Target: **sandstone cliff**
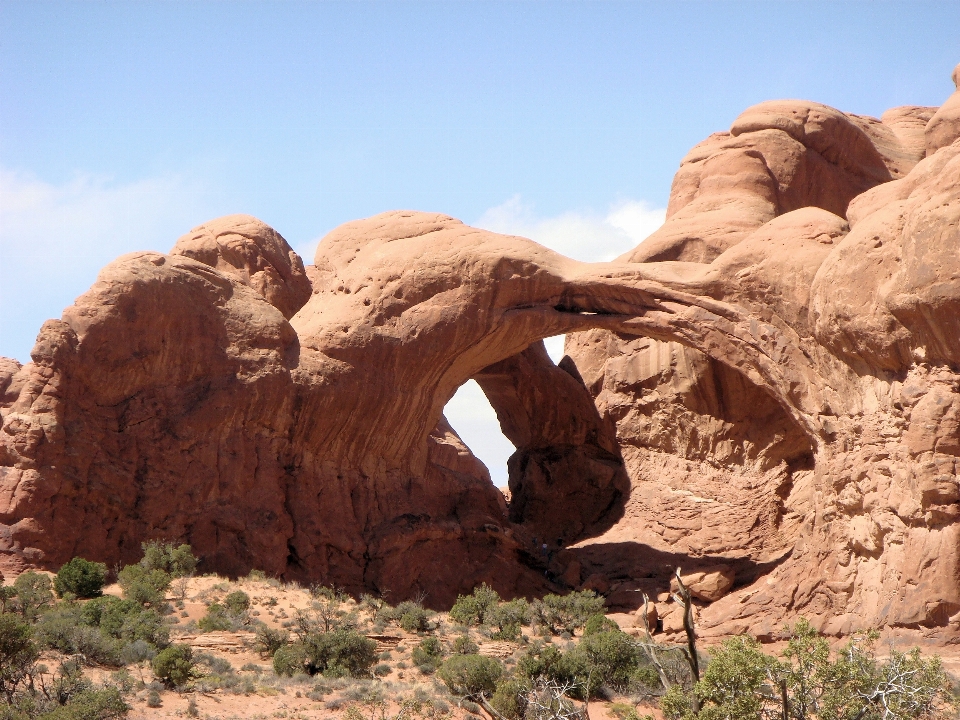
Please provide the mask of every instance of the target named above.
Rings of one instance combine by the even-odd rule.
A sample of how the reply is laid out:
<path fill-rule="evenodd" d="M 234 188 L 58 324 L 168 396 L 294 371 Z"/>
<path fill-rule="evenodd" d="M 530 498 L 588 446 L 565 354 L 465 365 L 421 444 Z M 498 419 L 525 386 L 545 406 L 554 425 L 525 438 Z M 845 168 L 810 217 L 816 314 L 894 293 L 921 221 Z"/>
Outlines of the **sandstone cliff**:
<path fill-rule="evenodd" d="M 876 120 L 801 101 L 763 102 L 690 151 L 675 178 L 666 225 L 632 252 L 612 263 L 576 263 L 528 240 L 477 230 L 443 215 L 397 211 L 346 224 L 327 235 L 307 268 L 277 232 L 247 215 L 221 218 L 185 234 L 168 254 L 137 252 L 112 262 L 61 319 L 45 322 L 28 365 L 0 360 L 0 570 L 56 566 L 77 554 L 110 563 L 132 561 L 143 539 L 160 537 L 190 542 L 208 569 L 240 574 L 256 566 L 272 574 L 389 593 L 391 600 L 423 592 L 438 606 L 485 579 L 504 593 L 531 594 L 585 583 L 608 593 L 610 603 L 637 604 L 640 591 L 665 592 L 670 566 L 701 570 L 704 631 L 775 633 L 784 619 L 803 612 L 828 633 L 881 625 L 936 625 L 960 622 L 960 489 L 960 91 L 939 108 L 897 107 Z M 517 451 L 510 461 L 510 504 L 441 413 L 458 386 L 473 377 L 481 384 Z M 540 339 L 567 333 L 567 357 L 556 367 L 546 355 Z M 535 535 L 570 547 L 544 560 L 533 545 Z"/>

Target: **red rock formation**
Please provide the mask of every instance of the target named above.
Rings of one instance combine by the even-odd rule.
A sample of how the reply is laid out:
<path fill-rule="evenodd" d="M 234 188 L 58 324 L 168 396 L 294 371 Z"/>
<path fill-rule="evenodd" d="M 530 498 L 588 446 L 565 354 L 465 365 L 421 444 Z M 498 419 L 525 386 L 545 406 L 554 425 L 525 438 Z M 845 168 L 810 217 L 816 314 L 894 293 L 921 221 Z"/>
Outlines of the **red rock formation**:
<path fill-rule="evenodd" d="M 341 226 L 325 237 L 308 269 L 275 231 L 247 215 L 218 219 L 180 238 L 171 254 L 133 253 L 111 263 L 60 320 L 43 325 L 30 364 L 0 363 L 0 554 L 4 571 L 56 566 L 76 554 L 114 564 L 134 560 L 142 540 L 159 537 L 191 542 L 207 568 L 237 574 L 251 569 L 403 597 L 422 592 L 440 606 L 484 579 L 505 593 L 533 594 L 561 584 L 599 588 L 615 603 L 636 604 L 641 591 L 662 595 L 677 564 L 701 585 L 703 632 L 776 633 L 785 619 L 802 612 L 829 633 L 876 625 L 947 625 L 959 618 L 960 421 L 960 139 L 952 138 L 952 99 L 942 109 L 896 108 L 877 121 L 798 101 L 759 104 L 693 150 L 678 172 L 664 229 L 616 263 L 586 264 L 564 258 L 530 241 L 477 230 L 443 215 L 395 211 Z M 510 459 L 510 506 L 441 413 L 455 389 L 472 377 L 481 384 L 518 452 Z M 547 358 L 540 339 L 567 332 L 567 358 L 557 367 Z M 585 543 L 541 558 L 532 536 Z"/>
<path fill-rule="evenodd" d="M 931 117 L 933 108 L 897 107 L 882 120 L 847 114 L 820 104 L 801 101 L 769 101 L 750 108 L 736 119 L 728 132 L 716 133 L 692 149 L 683 160 L 672 186 L 665 225 L 621 259 L 636 263 L 671 260 L 709 262 L 775 216 L 805 207 L 818 207 L 842 216 L 851 200 L 871 187 L 902 177 L 925 155 L 915 126 L 920 118 Z"/>
<path fill-rule="evenodd" d="M 517 560 L 523 545 L 513 535 L 498 491 L 459 455 L 451 457 L 451 435 L 437 428 L 442 407 L 461 383 L 546 336 L 589 327 L 615 327 L 649 309 L 651 325 L 671 334 L 670 323 L 697 309 L 697 298 L 657 296 L 657 286 L 616 276 L 613 268 L 572 262 L 529 241 L 477 231 L 445 216 L 396 212 L 345 226 L 328 236 L 318 251 L 315 293 L 291 321 L 261 295 L 245 284 L 245 273 L 225 272 L 182 255 L 133 253 L 104 268 L 96 284 L 57 320 L 46 323 L 29 363 L 10 380 L 22 388 L 4 415 L 2 550 L 9 559 L 52 567 L 79 553 L 111 563 L 131 561 L 145 537 L 170 537 L 189 541 L 212 569 L 241 573 L 253 566 L 290 577 L 323 578 L 356 590 L 375 587 L 403 595 L 426 589 L 440 603 L 486 578 L 507 590 L 533 591 L 543 586 L 542 574 Z M 597 506 L 568 507 L 574 533 L 596 521 Z M 610 492 L 616 491 L 618 460 L 611 451 L 599 460 Z M 701 330 L 722 343 L 723 330 Z M 221 221 L 219 234 L 239 235 Z M 233 221 L 248 229 L 252 221 L 242 217 Z"/>
<path fill-rule="evenodd" d="M 789 617 L 803 613 L 829 633 L 882 625 L 948 625 L 960 610 L 955 522 L 960 511 L 956 460 L 960 322 L 957 243 L 960 220 L 960 148 L 955 141 L 920 160 L 919 127 L 937 127 L 928 108 L 898 108 L 883 117 L 903 147 L 878 151 L 882 158 L 911 158 L 916 167 L 900 164 L 898 178 L 858 194 L 847 205 L 844 218 L 809 207 L 757 222 L 760 228 L 744 238 L 744 217 L 711 231 L 738 241 L 708 264 L 648 262 L 649 273 L 672 287 L 732 303 L 775 327 L 803 349 L 812 378 L 806 387 L 808 421 L 798 421 L 757 401 L 755 389 L 718 390 L 710 364 L 736 365 L 721 357 L 706 358 L 687 348 L 594 331 L 567 338 L 567 352 L 575 359 L 603 416 L 614 419 L 633 488 L 621 523 L 583 547 L 579 556 L 589 571 L 610 568 L 627 580 L 613 595 L 629 599 L 631 586 L 656 592 L 668 582 L 667 568 L 655 564 L 665 554 L 690 570 L 718 560 L 738 563 L 737 584 L 746 587 L 703 610 L 703 631 L 775 634 Z M 627 542 L 644 543 L 634 552 L 640 558 L 627 568 L 619 558 Z M 754 126 L 790 126 L 792 119 L 774 114 Z M 687 221 L 677 215 L 657 235 L 668 238 Z M 730 205 L 739 204 L 743 186 L 731 184 Z M 846 158 L 872 158 L 864 144 Z M 816 195 L 800 201 L 807 206 L 822 206 Z M 756 576 L 789 557 L 756 583 Z"/>
<path fill-rule="evenodd" d="M 312 292 L 311 283 L 307 276 L 301 259 L 277 232 L 257 219 L 246 215 L 225 216 L 198 227 L 177 241 L 170 254 L 188 257 L 215 268 L 222 273 L 233 277 L 255 290 L 289 319 L 306 303 Z"/>
<path fill-rule="evenodd" d="M 936 112 L 931 118 L 924 130 L 926 153 L 928 157 L 936 153 L 936 151 L 953 143 L 960 135 L 960 64 L 953 71 L 952 78 L 957 90 Z"/>
<path fill-rule="evenodd" d="M 511 499 L 510 520 L 519 523 L 533 535 L 554 544 L 604 530 L 620 518 L 619 511 L 629 491 L 629 484 L 612 423 L 602 420 L 574 365 L 569 359 L 558 367 L 551 361 L 542 342 L 533 344 L 521 353 L 489 366 L 474 376 L 497 413 L 503 433 L 518 449 L 508 462 Z"/>

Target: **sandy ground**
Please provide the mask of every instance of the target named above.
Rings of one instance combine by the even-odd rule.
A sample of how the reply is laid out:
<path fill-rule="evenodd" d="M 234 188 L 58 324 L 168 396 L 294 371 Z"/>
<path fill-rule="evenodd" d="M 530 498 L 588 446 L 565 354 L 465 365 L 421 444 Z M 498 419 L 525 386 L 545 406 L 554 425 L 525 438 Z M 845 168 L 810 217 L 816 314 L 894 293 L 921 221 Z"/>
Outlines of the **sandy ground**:
<path fill-rule="evenodd" d="M 207 654 L 230 662 L 233 687 L 219 687 L 215 678 L 198 676 L 192 688 L 179 692 L 158 686 L 148 664 L 120 669 L 86 667 L 84 673 L 95 682 L 123 682 L 125 672 L 130 692 L 126 695 L 131 720 L 162 718 L 199 717 L 214 720 L 280 718 L 303 719 L 343 717 L 349 707 L 354 706 L 366 720 L 392 720 L 400 710 L 399 701 L 419 697 L 423 702 L 419 708 L 407 709 L 403 718 L 447 718 L 451 720 L 479 717 L 460 706 L 436 677 L 422 674 L 412 661 L 411 652 L 423 637 L 402 631 L 395 623 L 376 625 L 371 611 L 349 598 L 338 605 L 342 614 L 354 613 L 359 630 L 376 641 L 381 664 L 390 668 L 372 680 L 328 680 L 308 677 L 280 678 L 273 671 L 271 658 L 261 656 L 253 650 L 254 630 L 202 632 L 195 624 L 207 614 L 209 604 L 223 601 L 227 594 L 240 589 L 250 597 L 249 616 L 274 628 L 291 631 L 297 611 L 309 609 L 316 600 L 305 588 L 272 580 L 241 579 L 233 582 L 216 576 L 202 576 L 172 587 L 166 599 L 177 606 L 168 618 L 172 642 L 190 645 L 196 655 Z M 469 633 L 484 655 L 495 656 L 511 666 L 526 650 L 526 642 L 493 641 L 473 628 Z M 445 614 L 437 614 L 435 635 L 448 645 L 462 633 Z M 591 720 L 618 720 L 606 710 L 610 703 L 593 702 L 590 709 Z M 49 653 L 41 660 L 53 670 L 62 658 Z M 381 707 L 362 698 L 379 693 L 387 702 Z M 147 706 L 152 689 L 160 696 L 160 707 Z M 105 594 L 121 596 L 120 586 L 112 585 L 104 589 Z M 558 645 L 565 646 L 567 641 L 553 639 Z"/>
<path fill-rule="evenodd" d="M 454 699 L 437 678 L 420 673 L 410 656 L 421 637 L 401 630 L 396 623 L 376 624 L 372 611 L 349 598 L 338 605 L 340 614 L 352 614 L 359 630 L 376 641 L 381 673 L 373 680 L 328 680 L 318 677 L 279 678 L 273 671 L 271 657 L 262 657 L 253 650 L 253 630 L 202 632 L 196 625 L 213 602 L 221 602 L 231 591 L 242 590 L 250 597 L 249 617 L 274 628 L 291 630 L 298 610 L 307 610 L 317 601 L 305 588 L 272 580 L 241 579 L 233 582 L 214 576 L 202 576 L 172 587 L 167 599 L 178 607 L 167 617 L 173 642 L 191 645 L 196 655 L 205 654 L 229 662 L 231 670 L 217 674 L 204 665 L 197 666 L 201 673 L 189 690 L 179 692 L 160 687 L 147 665 L 120 670 L 94 667 L 85 669 L 85 674 L 96 682 L 127 682 L 131 720 L 162 718 L 198 717 L 213 720 L 279 718 L 303 719 L 342 718 L 353 705 L 365 720 L 393 720 L 400 709 L 399 700 L 418 697 L 422 705 L 406 711 L 404 720 L 418 718 L 460 720 L 476 717 Z M 918 644 L 927 653 L 940 654 L 949 673 L 960 679 L 960 646 L 954 637 L 932 631 L 902 630 L 885 632 L 879 646 L 905 650 Z M 530 635 L 517 642 L 494 641 L 471 628 L 470 634 L 482 654 L 498 657 L 510 668 L 525 651 Z M 613 698 L 609 701 L 591 701 L 590 720 L 617 720 L 629 698 Z M 447 645 L 463 632 L 444 614 L 438 614 L 436 635 Z M 616 613 L 608 615 L 626 631 L 636 633 L 631 614 Z M 58 666 L 60 658 L 47 654 L 42 661 L 52 669 Z M 654 706 L 643 704 L 636 711 L 660 716 Z M 160 707 L 148 707 L 151 691 L 158 692 Z M 382 695 L 385 706 L 363 700 L 372 695 Z M 764 646 L 767 652 L 780 653 L 783 643 Z M 106 587 L 106 594 L 121 595 L 118 585 Z M 551 639 L 562 649 L 570 641 L 557 638 Z"/>

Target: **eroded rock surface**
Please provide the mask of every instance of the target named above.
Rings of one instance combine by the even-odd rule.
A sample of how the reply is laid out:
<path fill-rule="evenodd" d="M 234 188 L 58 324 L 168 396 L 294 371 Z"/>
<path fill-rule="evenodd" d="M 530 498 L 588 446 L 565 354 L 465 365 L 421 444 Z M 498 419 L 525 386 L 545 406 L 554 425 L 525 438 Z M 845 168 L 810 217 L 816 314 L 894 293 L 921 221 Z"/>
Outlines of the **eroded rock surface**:
<path fill-rule="evenodd" d="M 660 602 L 678 565 L 697 590 L 703 632 L 773 634 L 798 613 L 829 633 L 883 625 L 952 626 L 960 622 L 960 254 L 960 140 L 954 132 L 955 94 L 942 108 L 896 107 L 877 120 L 802 101 L 762 102 L 692 150 L 676 175 L 666 225 L 632 252 L 612 263 L 580 264 L 527 240 L 474 229 L 444 215 L 399 211 L 345 224 L 324 238 L 307 268 L 276 231 L 250 216 L 228 216 L 200 226 L 178 240 L 170 254 L 131 253 L 110 264 L 61 319 L 45 322 L 28 365 L 0 360 L 0 562 L 3 572 L 57 566 L 77 554 L 112 564 L 135 560 L 142 540 L 162 537 L 191 543 L 207 569 L 239 575 L 256 566 L 274 575 L 389 593 L 391 601 L 422 593 L 437 607 L 486 580 L 507 596 L 589 586 L 606 594 L 611 605 L 638 607 L 645 592 Z M 511 459 L 509 503 L 441 413 L 457 388 L 472 377 L 481 385 L 517 451 Z M 554 366 L 540 340 L 567 333 L 566 358 Z M 654 606 L 667 628 L 677 625 L 667 606 Z"/>
<path fill-rule="evenodd" d="M 846 173 L 878 179 L 885 165 L 893 179 L 861 191 L 842 207 L 824 208 L 817 191 L 799 201 L 807 207 L 782 213 L 746 234 L 742 217 L 710 231 L 736 241 L 708 263 L 645 263 L 652 275 L 674 287 L 748 308 L 757 321 L 770 323 L 803 350 L 812 377 L 804 393 L 811 422 L 782 413 L 785 403 L 764 403 L 741 372 L 739 389 L 712 366 L 736 369 L 729 359 L 706 357 L 686 347 L 601 330 L 567 337 L 567 353 L 576 361 L 602 415 L 614 419 L 633 488 L 622 520 L 606 534 L 583 543 L 578 556 L 590 570 L 612 568 L 622 582 L 614 594 L 623 603 L 640 589 L 653 594 L 668 583 L 670 563 L 692 571 L 718 561 L 735 562 L 737 591 L 703 609 L 701 625 L 705 633 L 749 632 L 775 636 L 786 619 L 801 613 L 832 634 L 879 625 L 954 626 L 960 605 L 954 513 L 958 512 L 956 396 L 960 372 L 956 344 L 960 336 L 960 265 L 960 169 L 957 138 L 931 152 L 919 140 L 950 109 L 896 108 L 883 116 L 901 147 L 877 143 L 877 121 L 855 119 L 881 160 L 860 140 L 845 155 Z M 796 140 L 799 125 L 788 105 L 764 104 L 769 109 L 740 133 L 779 125 Z M 665 238 L 687 222 L 678 213 L 657 234 Z M 638 543 L 632 564 L 616 557 L 629 542 Z M 731 207 L 740 202 L 742 184 L 729 188 Z M 849 163 L 859 157 L 866 169 L 853 172 Z M 847 127 L 841 117 L 825 115 L 837 127 Z"/>

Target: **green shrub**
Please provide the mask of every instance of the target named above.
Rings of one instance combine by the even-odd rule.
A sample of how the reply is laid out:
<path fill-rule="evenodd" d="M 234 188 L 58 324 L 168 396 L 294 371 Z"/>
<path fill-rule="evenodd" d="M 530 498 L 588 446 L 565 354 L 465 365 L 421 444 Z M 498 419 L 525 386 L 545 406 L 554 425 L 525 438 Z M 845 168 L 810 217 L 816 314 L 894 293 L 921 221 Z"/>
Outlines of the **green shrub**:
<path fill-rule="evenodd" d="M 105 617 L 119 617 L 126 614 L 127 610 L 135 608 L 138 612 L 141 608 L 138 604 L 109 595 L 99 597 L 81 605 L 78 611 L 78 622 L 88 626 L 99 627 L 105 624 Z M 117 624 L 117 629 L 122 621 L 122 618 Z"/>
<path fill-rule="evenodd" d="M 442 645 L 438 639 L 434 637 L 428 637 L 421 641 L 412 651 L 412 659 L 414 664 L 425 674 L 432 674 L 442 661 L 443 651 Z"/>
<path fill-rule="evenodd" d="M 426 632 L 429 628 L 429 614 L 422 608 L 417 608 L 404 613 L 400 618 L 400 625 L 402 629 L 408 632 Z"/>
<path fill-rule="evenodd" d="M 140 564 L 125 566 L 118 574 L 118 581 L 123 591 L 124 598 L 131 600 L 141 605 L 147 605 L 156 606 L 164 600 L 166 591 L 170 586 L 172 579 L 168 573 L 160 569 L 148 569 Z"/>
<path fill-rule="evenodd" d="M 335 587 L 323 585 L 318 583 L 315 583 L 310 586 L 309 591 L 311 596 L 316 599 L 325 600 L 339 604 L 347 599 L 348 596 L 341 590 Z"/>
<path fill-rule="evenodd" d="M 453 693 L 466 697 L 488 697 L 495 692 L 498 681 L 503 673 L 503 666 L 495 658 L 478 655 L 454 655 L 443 663 L 438 672 L 439 677 Z"/>
<path fill-rule="evenodd" d="M 205 665 L 212 673 L 219 676 L 233 674 L 235 670 L 229 660 L 209 653 L 200 653 L 194 657 L 195 663 Z"/>
<path fill-rule="evenodd" d="M 52 583 L 47 575 L 30 571 L 21 574 L 13 584 L 16 594 L 16 601 L 17 607 L 22 616 L 29 622 L 35 621 L 43 608 L 51 604 L 53 600 L 53 594 L 51 590 Z"/>
<path fill-rule="evenodd" d="M 609 712 L 620 720 L 640 720 L 636 707 L 632 704 L 621 702 L 616 702 L 609 706 Z"/>
<path fill-rule="evenodd" d="M 269 627 L 262 623 L 256 630 L 254 644 L 254 648 L 260 655 L 273 656 L 281 648 L 289 643 L 289 635 L 286 631 L 278 630 Z"/>
<path fill-rule="evenodd" d="M 113 720 L 126 717 L 129 709 L 117 688 L 108 687 L 100 689 L 86 689 L 79 692 L 68 700 L 65 704 L 41 716 L 40 720 Z"/>
<path fill-rule="evenodd" d="M 523 677 L 533 680 L 540 678 L 555 679 L 560 673 L 559 669 L 562 656 L 559 650 L 554 645 L 544 645 L 539 642 L 525 652 L 517 662 L 517 673 Z"/>
<path fill-rule="evenodd" d="M 559 634 L 563 632 L 574 633 L 576 629 L 583 627 L 590 617 L 602 612 L 604 605 L 604 599 L 592 591 L 585 590 L 578 592 L 572 592 L 564 596 L 548 595 L 533 604 L 533 614 L 538 624 L 545 626 L 552 634 Z"/>
<path fill-rule="evenodd" d="M 65 654 L 72 654 L 76 653 L 75 644 L 75 637 L 78 627 L 82 626 L 79 607 L 63 604 L 50 609 L 40 617 L 34 627 L 34 638 L 42 647 L 57 650 Z"/>
<path fill-rule="evenodd" d="M 781 661 L 763 653 L 758 642 L 747 636 L 729 638 L 715 650 L 692 694 L 676 684 L 661 699 L 660 706 L 666 720 L 719 720 L 723 718 L 750 720 L 781 716 L 870 720 L 943 717 L 942 710 L 954 701 L 949 694 L 950 686 L 939 657 L 924 659 L 917 647 L 906 654 L 891 648 L 888 659 L 877 660 L 873 647 L 878 635 L 855 636 L 831 658 L 829 644 L 802 618 L 791 630 L 792 635 Z M 788 707 L 784 708 L 781 701 L 779 682 L 785 683 Z"/>
<path fill-rule="evenodd" d="M 127 599 L 123 600 L 112 596 L 104 596 L 92 600 L 82 605 L 79 611 L 79 622 L 90 627 L 97 627 L 106 635 L 127 643 L 142 640 L 157 648 L 165 648 L 169 643 L 169 631 L 163 622 L 161 615 L 153 608 L 144 608 L 136 601 Z"/>
<path fill-rule="evenodd" d="M 631 678 L 630 684 L 631 688 L 644 694 L 655 693 L 659 691 L 662 685 L 659 673 L 652 664 L 647 664 L 642 661 Z"/>
<path fill-rule="evenodd" d="M 700 711 L 707 717 L 761 718 L 763 706 L 761 691 L 767 678 L 767 672 L 775 663 L 774 659 L 764 654 L 756 640 L 747 636 L 738 636 L 724 641 L 714 653 L 694 691 L 708 712 Z"/>
<path fill-rule="evenodd" d="M 302 673 L 307 672 L 309 660 L 309 651 L 307 647 L 304 643 L 294 643 L 292 644 L 286 644 L 276 649 L 273 655 L 273 664 L 274 672 L 280 676 L 292 676 L 298 673 Z"/>
<path fill-rule="evenodd" d="M 233 624 L 225 607 L 217 603 L 212 603 L 209 607 L 205 616 L 198 621 L 199 628 L 204 632 L 223 631 L 232 629 Z"/>
<path fill-rule="evenodd" d="M 466 596 L 460 595 L 449 613 L 451 619 L 463 625 L 484 625 L 489 621 L 488 614 L 501 603 L 499 594 L 485 583 L 475 588 L 472 594 Z"/>
<path fill-rule="evenodd" d="M 520 625 L 516 623 L 507 623 L 499 626 L 497 630 L 490 637 L 495 640 L 508 641 L 512 642 L 520 639 L 522 633 Z"/>
<path fill-rule="evenodd" d="M 168 575 L 172 578 L 191 576 L 195 573 L 198 561 L 192 553 L 191 545 L 183 544 L 176 547 L 171 543 L 164 543 L 160 541 L 152 541 L 141 545 L 144 555 L 139 564 L 147 571 L 160 571 Z"/>
<path fill-rule="evenodd" d="M 592 697 L 604 685 L 618 691 L 623 691 L 629 688 L 640 665 L 641 651 L 635 641 L 618 629 L 614 631 L 603 631 L 584 637 L 578 644 L 562 655 L 558 668 L 560 676 L 573 681 Z"/>
<path fill-rule="evenodd" d="M 291 676 L 301 671 L 311 675 L 322 674 L 328 677 L 360 677 L 369 676 L 370 668 L 377 662 L 376 643 L 353 630 L 342 628 L 326 633 L 313 633 L 306 636 L 299 642 L 282 646 L 275 651 L 273 661 L 274 669 L 277 674 Z"/>
<path fill-rule="evenodd" d="M 505 720 L 523 720 L 526 713 L 526 694 L 530 687 L 528 683 L 515 678 L 502 679 L 498 684 L 495 692 L 490 700 L 490 704 Z"/>
<path fill-rule="evenodd" d="M 152 669 L 157 678 L 169 686 L 180 687 L 186 684 L 191 678 L 194 665 L 192 649 L 188 645 L 174 644 L 158 653 L 152 663 Z"/>
<path fill-rule="evenodd" d="M 464 655 L 476 654 L 480 651 L 478 645 L 467 635 L 462 635 L 457 637 L 453 644 L 453 650 L 455 654 Z"/>
<path fill-rule="evenodd" d="M 430 613 L 422 607 L 420 603 L 412 601 L 405 601 L 394 607 L 384 606 L 379 612 L 379 616 L 384 620 L 396 622 L 407 632 L 424 632 L 430 629 Z"/>
<path fill-rule="evenodd" d="M 120 658 L 121 663 L 125 665 L 138 664 L 151 661 L 156 657 L 157 651 L 152 645 L 142 640 L 136 640 L 122 647 Z"/>
<path fill-rule="evenodd" d="M 239 615 L 247 611 L 250 606 L 250 597 L 243 591 L 238 590 L 228 594 L 224 600 L 224 605 L 229 612 Z"/>
<path fill-rule="evenodd" d="M 11 586 L 6 586 L 0 585 L 0 613 L 5 613 L 14 609 L 14 603 L 17 593 L 16 587 Z"/>
<path fill-rule="evenodd" d="M 330 632 L 310 635 L 303 641 L 309 652 L 309 660 L 308 673 L 312 675 L 318 673 L 333 677 L 341 677 L 347 675 L 354 677 L 368 676 L 370 668 L 376 663 L 377 658 L 375 641 L 369 639 L 353 630 L 342 628 Z"/>
<path fill-rule="evenodd" d="M 584 637 L 602 632 L 619 631 L 619 627 L 615 621 L 611 620 L 601 613 L 597 613 L 589 618 L 585 624 L 583 633 Z"/>
<path fill-rule="evenodd" d="M 153 608 L 145 609 L 141 608 L 137 610 L 131 610 L 120 618 L 108 617 L 106 626 L 109 631 L 114 629 L 116 621 L 120 621 L 119 629 L 115 631 L 118 638 L 126 642 L 131 642 L 142 639 L 160 649 L 169 646 L 169 629 L 164 625 L 162 616 Z"/>
<path fill-rule="evenodd" d="M 388 664 L 377 664 L 373 670 L 373 674 L 377 677 L 384 677 L 390 674 L 392 671 Z"/>
<path fill-rule="evenodd" d="M 60 606 L 50 609 L 41 616 L 34 629 L 35 638 L 41 646 L 69 655 L 78 655 L 87 663 L 116 666 L 121 664 L 121 643 L 116 639 L 105 634 L 97 627 L 92 627 L 84 623 L 80 607 L 60 604 Z"/>
<path fill-rule="evenodd" d="M 155 690 L 150 690 L 147 697 L 146 703 L 147 707 L 154 708 L 158 708 L 162 706 L 161 699 L 159 693 Z"/>
<path fill-rule="evenodd" d="M 105 635 L 99 629 L 80 626 L 76 630 L 74 641 L 75 652 L 82 658 L 85 663 L 118 667 L 123 664 L 121 656 L 122 643 Z"/>
<path fill-rule="evenodd" d="M 492 635 L 493 639 L 512 641 L 518 639 L 521 633 L 520 626 L 530 624 L 531 611 L 529 603 L 524 598 L 518 598 L 511 601 L 499 604 L 488 611 L 485 616 L 485 620 L 492 626 L 496 627 L 497 631 Z"/>
<path fill-rule="evenodd" d="M 75 557 L 59 569 L 54 581 L 54 589 L 58 597 L 63 597 L 66 593 L 70 593 L 79 598 L 92 598 L 102 596 L 102 589 L 106 580 L 107 566 L 103 563 L 91 562 L 79 557 Z"/>
<path fill-rule="evenodd" d="M 10 702 L 21 683 L 26 679 L 39 656 L 39 649 L 33 640 L 31 627 L 12 614 L 6 613 L 0 615 L 0 690 Z"/>

